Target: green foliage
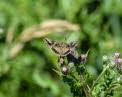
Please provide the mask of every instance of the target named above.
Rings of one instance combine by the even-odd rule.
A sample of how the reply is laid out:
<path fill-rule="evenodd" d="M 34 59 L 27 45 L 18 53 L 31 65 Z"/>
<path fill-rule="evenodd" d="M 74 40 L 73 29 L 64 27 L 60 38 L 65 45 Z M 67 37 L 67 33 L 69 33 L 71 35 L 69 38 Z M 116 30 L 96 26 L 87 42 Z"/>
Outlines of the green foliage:
<path fill-rule="evenodd" d="M 50 19 L 61 19 L 69 21 L 73 23 L 79 24 L 81 31 L 73 31 L 61 32 L 53 33 L 45 37 L 50 37 L 58 41 L 64 41 L 65 37 L 69 39 L 66 39 L 71 42 L 72 41 L 78 40 L 79 42 L 77 49 L 79 53 L 85 53 L 89 50 L 89 55 L 87 61 L 84 68 L 86 68 L 90 75 L 85 75 L 90 77 L 87 83 L 91 86 L 93 80 L 95 80 L 102 70 L 103 66 L 102 65 L 101 56 L 104 54 L 109 54 L 117 51 L 118 52 L 122 53 L 122 47 L 121 43 L 122 33 L 122 22 L 121 24 L 122 18 L 122 0 L 0 0 L 0 97 L 71 97 L 72 95 L 70 92 L 69 86 L 63 83 L 60 77 L 51 69 L 59 69 L 57 63 L 57 56 L 51 52 L 49 48 L 45 45 L 42 39 L 32 39 L 25 43 L 24 44 L 24 48 L 13 58 L 9 59 L 9 53 L 16 43 L 21 33 L 27 28 L 40 23 L 43 21 Z M 108 85 L 107 87 L 112 87 L 107 84 L 103 81 L 95 87 L 98 87 L 96 91 L 94 89 L 95 95 L 99 93 L 98 88 L 102 90 L 104 85 Z M 113 93 L 113 97 L 120 97 L 119 92 Z M 12 40 L 9 44 L 7 41 L 7 37 L 10 37 L 13 36 Z M 104 76 L 106 80 L 104 80 L 109 82 L 111 78 L 107 78 Z M 9 32 L 13 33 L 7 36 Z M 107 92 L 113 90 L 108 90 L 105 88 Z M 112 70 L 109 71 L 111 75 Z M 115 82 L 110 82 L 113 83 Z"/>

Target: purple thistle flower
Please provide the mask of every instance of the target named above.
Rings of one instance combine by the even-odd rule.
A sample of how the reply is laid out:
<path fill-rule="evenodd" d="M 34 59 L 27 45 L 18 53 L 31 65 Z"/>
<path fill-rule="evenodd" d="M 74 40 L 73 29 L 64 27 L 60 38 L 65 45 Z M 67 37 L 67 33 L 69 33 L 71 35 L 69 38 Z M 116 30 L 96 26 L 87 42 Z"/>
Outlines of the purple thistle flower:
<path fill-rule="evenodd" d="M 120 53 L 115 53 L 114 52 L 113 57 L 118 58 L 120 57 Z"/>
<path fill-rule="evenodd" d="M 118 58 L 116 61 L 116 65 L 114 66 L 116 66 L 118 70 L 122 71 L 122 58 Z"/>

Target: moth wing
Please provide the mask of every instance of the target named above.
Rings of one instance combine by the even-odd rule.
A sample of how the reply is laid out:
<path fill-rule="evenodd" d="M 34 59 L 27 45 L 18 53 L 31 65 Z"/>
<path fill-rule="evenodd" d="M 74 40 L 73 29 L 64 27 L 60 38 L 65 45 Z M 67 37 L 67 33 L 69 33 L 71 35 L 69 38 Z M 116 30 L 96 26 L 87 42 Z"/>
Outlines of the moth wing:
<path fill-rule="evenodd" d="M 62 48 L 62 56 L 68 55 L 70 53 L 70 49 L 66 47 L 67 48 Z"/>
<path fill-rule="evenodd" d="M 57 46 L 56 47 L 52 47 L 52 51 L 55 52 L 55 53 L 60 55 L 61 53 L 61 48 Z"/>
<path fill-rule="evenodd" d="M 78 44 L 78 41 L 73 42 L 69 43 L 69 47 L 71 48 L 75 48 Z"/>
<path fill-rule="evenodd" d="M 54 41 L 47 38 L 44 38 L 45 43 L 50 47 L 52 47 L 52 46 L 54 43 Z"/>
<path fill-rule="evenodd" d="M 70 53 L 70 49 L 68 48 L 55 47 L 51 49 L 54 50 L 52 51 L 59 55 L 62 56 L 64 56 Z"/>

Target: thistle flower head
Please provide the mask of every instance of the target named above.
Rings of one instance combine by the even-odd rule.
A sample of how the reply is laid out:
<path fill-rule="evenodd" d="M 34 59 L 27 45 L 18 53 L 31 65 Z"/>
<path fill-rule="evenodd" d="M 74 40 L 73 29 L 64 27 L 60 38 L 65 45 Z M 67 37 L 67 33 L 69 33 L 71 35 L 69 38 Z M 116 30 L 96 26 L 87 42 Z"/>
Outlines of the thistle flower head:
<path fill-rule="evenodd" d="M 81 64 L 85 64 L 84 63 L 86 60 L 87 56 L 85 54 L 81 54 L 78 58 L 78 60 Z"/>
<path fill-rule="evenodd" d="M 116 66 L 118 70 L 122 72 L 122 58 L 118 58 L 116 62 L 116 65 L 114 66 Z"/>
<path fill-rule="evenodd" d="M 120 53 L 115 53 L 114 52 L 113 57 L 118 58 L 120 57 Z"/>
<path fill-rule="evenodd" d="M 109 56 L 103 56 L 103 60 L 107 61 L 106 60 L 109 62 L 109 66 L 112 67 L 116 67 L 121 73 L 122 71 L 122 58 L 120 58 L 120 53 L 114 53 L 113 55 L 108 57 Z"/>
<path fill-rule="evenodd" d="M 67 66 L 62 66 L 61 68 L 61 72 L 66 75 L 70 73 L 70 68 Z"/>

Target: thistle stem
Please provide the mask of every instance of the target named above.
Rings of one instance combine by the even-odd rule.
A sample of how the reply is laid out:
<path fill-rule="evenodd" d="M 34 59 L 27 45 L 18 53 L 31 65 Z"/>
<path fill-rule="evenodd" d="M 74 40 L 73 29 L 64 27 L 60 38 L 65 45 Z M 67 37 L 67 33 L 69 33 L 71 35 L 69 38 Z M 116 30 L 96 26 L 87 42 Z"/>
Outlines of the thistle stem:
<path fill-rule="evenodd" d="M 109 67 L 109 65 L 107 65 L 98 77 L 93 83 L 93 84 L 90 91 L 91 93 L 92 91 L 94 88 L 94 87 L 101 77 Z"/>
<path fill-rule="evenodd" d="M 86 95 L 86 97 L 92 97 L 87 86 L 87 84 L 86 84 L 82 75 L 80 75 L 80 81 L 82 82 L 82 86 L 84 91 Z"/>

